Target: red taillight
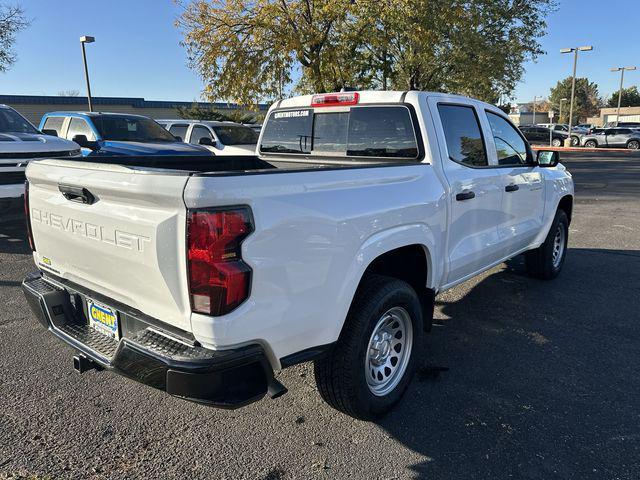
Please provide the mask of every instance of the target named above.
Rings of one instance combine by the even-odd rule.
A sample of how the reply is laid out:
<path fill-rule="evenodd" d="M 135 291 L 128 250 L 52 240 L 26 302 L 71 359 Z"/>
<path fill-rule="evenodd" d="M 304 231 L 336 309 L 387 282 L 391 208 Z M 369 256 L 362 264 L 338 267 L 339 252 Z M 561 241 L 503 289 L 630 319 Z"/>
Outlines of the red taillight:
<path fill-rule="evenodd" d="M 251 268 L 241 259 L 241 243 L 253 230 L 249 208 L 234 208 L 227 210 L 193 210 L 188 212 L 187 228 L 188 232 L 188 267 L 189 283 L 192 311 L 217 316 L 226 314 L 242 303 L 249 295 L 251 276 Z"/>
<path fill-rule="evenodd" d="M 317 94 L 312 97 L 311 106 L 313 107 L 336 106 L 348 106 L 357 104 L 359 100 L 359 94 L 356 92 L 341 92 L 339 93 Z"/>
<path fill-rule="evenodd" d="M 30 219 L 29 196 L 29 183 L 27 179 L 25 182 L 24 205 L 24 209 L 26 222 L 26 226 L 29 244 L 32 251 L 35 251 L 35 243 L 33 237 Z"/>

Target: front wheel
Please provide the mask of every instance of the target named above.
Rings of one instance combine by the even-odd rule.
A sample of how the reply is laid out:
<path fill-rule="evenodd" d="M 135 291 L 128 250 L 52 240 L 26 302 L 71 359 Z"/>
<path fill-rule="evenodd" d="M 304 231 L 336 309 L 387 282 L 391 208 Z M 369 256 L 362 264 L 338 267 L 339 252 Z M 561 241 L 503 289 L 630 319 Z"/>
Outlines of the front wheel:
<path fill-rule="evenodd" d="M 353 417 L 366 420 L 378 418 L 386 413 L 400 400 L 412 377 L 420 356 L 423 331 L 423 321 L 420 303 L 414 289 L 404 281 L 378 275 L 368 275 L 359 287 L 338 341 L 330 353 L 315 361 L 314 370 L 317 387 L 323 399 L 334 408 Z"/>
<path fill-rule="evenodd" d="M 637 140 L 632 140 L 627 143 L 627 149 L 636 150 L 640 149 L 640 142 Z"/>
<path fill-rule="evenodd" d="M 559 209 L 556 214 L 544 243 L 540 247 L 525 254 L 526 266 L 529 274 L 533 277 L 548 280 L 557 277 L 563 266 L 565 259 L 567 250 L 569 225 L 568 218 L 564 210 Z"/>
<path fill-rule="evenodd" d="M 552 141 L 552 146 L 555 147 L 560 147 L 562 145 L 562 141 L 558 138 L 554 138 Z"/>
<path fill-rule="evenodd" d="M 585 142 L 584 146 L 587 148 L 597 148 L 597 142 L 593 140 L 589 140 Z"/>
<path fill-rule="evenodd" d="M 572 147 L 576 147 L 579 146 L 580 142 L 579 138 L 577 137 L 572 136 L 571 139 L 571 145 Z"/>

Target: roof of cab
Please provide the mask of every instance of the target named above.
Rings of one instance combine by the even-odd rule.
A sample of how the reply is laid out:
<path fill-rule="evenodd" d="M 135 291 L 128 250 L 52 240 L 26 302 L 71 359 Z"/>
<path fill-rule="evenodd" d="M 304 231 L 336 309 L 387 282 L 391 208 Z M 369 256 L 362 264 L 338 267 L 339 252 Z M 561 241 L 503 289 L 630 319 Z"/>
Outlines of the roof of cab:
<path fill-rule="evenodd" d="M 97 112 L 75 111 L 56 111 L 44 113 L 44 116 L 83 116 L 87 117 L 108 116 L 123 116 L 145 118 L 150 118 L 143 115 L 131 114 L 127 113 L 109 112 Z"/>
<path fill-rule="evenodd" d="M 459 98 L 459 99 L 479 101 L 470 97 L 461 95 L 438 92 L 410 90 L 412 91 L 393 91 L 371 90 L 357 91 L 359 97 L 358 104 L 395 103 L 401 103 L 408 97 L 413 97 L 425 95 L 431 97 L 433 96 L 447 98 Z M 274 103 L 271 108 L 310 107 L 313 95 L 304 95 L 281 100 Z"/>

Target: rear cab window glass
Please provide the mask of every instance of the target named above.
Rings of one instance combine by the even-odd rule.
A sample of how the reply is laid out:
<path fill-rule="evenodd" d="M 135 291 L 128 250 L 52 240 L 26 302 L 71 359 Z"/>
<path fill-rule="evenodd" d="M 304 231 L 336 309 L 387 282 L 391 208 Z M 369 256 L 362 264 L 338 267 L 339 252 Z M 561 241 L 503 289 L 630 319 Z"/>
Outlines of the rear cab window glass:
<path fill-rule="evenodd" d="M 417 159 L 419 155 L 419 149 L 410 112 L 407 107 L 399 105 L 388 106 L 354 106 L 347 110 L 335 111 L 323 111 L 323 108 L 280 111 L 272 112 L 265 125 L 260 148 L 261 153 L 282 153 L 315 154 L 328 156 Z"/>
<path fill-rule="evenodd" d="M 453 161 L 469 167 L 484 167 L 488 165 L 488 160 L 480 126 L 475 110 L 472 106 L 455 105 L 445 104 L 439 104 L 438 108 L 445 136 L 449 158 Z"/>
<path fill-rule="evenodd" d="M 527 165 L 527 148 L 525 140 L 519 135 L 515 127 L 502 117 L 488 111 L 486 113 L 494 140 L 499 165 L 512 165 L 516 166 L 523 165 Z"/>

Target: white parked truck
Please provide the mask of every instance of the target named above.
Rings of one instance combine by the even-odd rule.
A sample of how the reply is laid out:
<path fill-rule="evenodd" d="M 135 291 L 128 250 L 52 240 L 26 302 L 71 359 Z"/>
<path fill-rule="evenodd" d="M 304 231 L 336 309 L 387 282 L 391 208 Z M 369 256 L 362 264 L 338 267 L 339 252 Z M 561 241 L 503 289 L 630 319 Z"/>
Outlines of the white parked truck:
<path fill-rule="evenodd" d="M 73 142 L 58 138 L 52 135 L 46 135 L 39 131 L 25 118 L 12 108 L 6 105 L 0 104 L 0 213 L 3 209 L 3 204 L 9 204 L 14 199 L 18 199 L 24 194 L 25 168 L 29 161 L 36 158 L 71 157 L 80 155 L 80 147 Z"/>
<path fill-rule="evenodd" d="M 93 164 L 92 159 L 39 161 L 29 164 L 27 205 L 33 254 L 38 270 L 22 283 L 28 300 L 44 327 L 80 352 L 73 358 L 77 370 L 109 369 L 185 399 L 232 408 L 285 391 L 273 372 L 312 359 L 319 392 L 330 405 L 354 417 L 369 419 L 384 414 L 401 398 L 422 355 L 423 334 L 431 328 L 435 295 L 519 254 L 525 254 L 529 273 L 544 280 L 559 274 L 565 258 L 574 191 L 571 175 L 558 161 L 558 152 L 534 151 L 501 109 L 466 97 L 435 93 L 362 91 L 304 96 L 279 101 L 270 108 L 258 144 L 258 156 L 200 158 L 124 157 Z"/>

